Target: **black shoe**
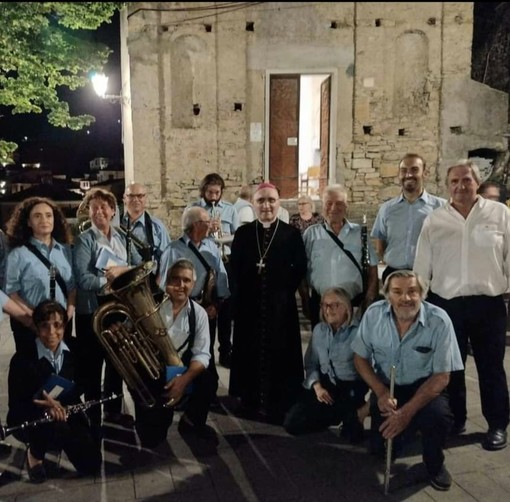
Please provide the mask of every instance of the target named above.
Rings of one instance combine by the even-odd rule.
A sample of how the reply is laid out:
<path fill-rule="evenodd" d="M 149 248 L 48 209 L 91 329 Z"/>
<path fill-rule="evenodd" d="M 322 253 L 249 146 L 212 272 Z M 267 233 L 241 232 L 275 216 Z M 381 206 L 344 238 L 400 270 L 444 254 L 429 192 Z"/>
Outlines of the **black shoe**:
<path fill-rule="evenodd" d="M 39 484 L 45 482 L 47 478 L 45 469 L 43 463 L 36 464 L 32 467 L 29 466 L 27 460 L 27 469 L 30 482 L 35 484 Z"/>
<path fill-rule="evenodd" d="M 461 422 L 457 423 L 454 423 L 450 432 L 450 436 L 454 436 L 459 435 L 465 432 L 466 430 L 466 426 L 465 422 Z"/>
<path fill-rule="evenodd" d="M 450 489 L 452 482 L 451 476 L 445 466 L 443 465 L 440 469 L 438 473 L 430 476 L 430 483 L 433 488 L 440 491 L 447 491 Z"/>
<path fill-rule="evenodd" d="M 10 455 L 12 449 L 11 445 L 2 441 L 1 443 L 0 441 L 0 458 L 6 457 L 6 456 Z"/>
<path fill-rule="evenodd" d="M 224 352 L 219 354 L 219 364 L 223 367 L 229 369 L 230 369 L 231 365 L 231 353 L 229 350 L 228 352 Z"/>
<path fill-rule="evenodd" d="M 490 429 L 487 434 L 482 443 L 482 447 L 486 450 L 491 451 L 495 451 L 503 449 L 507 446 L 507 432 L 502 429 Z"/>
<path fill-rule="evenodd" d="M 362 424 L 357 420 L 350 423 L 345 423 L 343 424 L 340 432 L 340 436 L 345 438 L 352 444 L 357 444 L 363 441 L 364 437 L 364 428 Z"/>
<path fill-rule="evenodd" d="M 210 426 L 206 424 L 199 425 L 191 424 L 188 420 L 184 415 L 179 422 L 178 427 L 179 433 L 183 436 L 191 435 L 201 439 L 213 442 L 218 442 L 217 434 L 215 430 Z"/>

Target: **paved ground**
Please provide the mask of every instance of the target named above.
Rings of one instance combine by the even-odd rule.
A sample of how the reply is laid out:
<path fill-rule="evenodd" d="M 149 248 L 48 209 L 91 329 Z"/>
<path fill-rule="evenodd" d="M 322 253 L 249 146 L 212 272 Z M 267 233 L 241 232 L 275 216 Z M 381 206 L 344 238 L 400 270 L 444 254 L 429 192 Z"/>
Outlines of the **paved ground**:
<path fill-rule="evenodd" d="M 140 451 L 135 435 L 129 429 L 109 428 L 103 445 L 105 459 L 102 474 L 95 479 L 74 477 L 73 468 L 63 455 L 58 470 L 55 457 L 50 457 L 52 477 L 42 485 L 29 484 L 25 469 L 20 471 L 24 456 L 24 447 L 11 436 L 6 441 L 12 445 L 11 453 L 0 460 L 0 470 L 5 484 L 0 487 L 0 501 L 119 501 L 139 500 L 180 502 L 211 501 L 223 502 L 350 501 L 405 500 L 418 501 L 502 501 L 510 498 L 510 478 L 507 471 L 510 461 L 510 448 L 497 452 L 487 452 L 480 448 L 480 440 L 485 429 L 485 422 L 481 416 L 476 371 L 470 357 L 467 364 L 468 383 L 469 417 L 466 434 L 451 442 L 446 453 L 448 467 L 454 479 L 454 484 L 449 492 L 437 492 L 424 482 L 419 450 L 411 445 L 393 465 L 390 493 L 386 498 L 382 492 L 384 464 L 368 454 L 366 443 L 355 447 L 348 445 L 333 428 L 322 433 L 299 438 L 290 437 L 281 428 L 236 418 L 231 414 L 232 403 L 226 395 L 228 371 L 220 367 L 220 393 L 221 409 L 210 414 L 209 422 L 219 433 L 220 442 L 216 449 L 194 442 L 185 442 L 173 425 L 170 431 L 167 445 L 156 452 Z M 7 402 L 6 386 L 8 365 L 13 349 L 8 320 L 0 324 L 0 418 L 5 419 Z M 309 332 L 303 329 L 303 347 L 308 342 Z M 510 369 L 510 355 L 507 355 L 507 373 Z M 128 412 L 132 403 L 127 403 Z"/>

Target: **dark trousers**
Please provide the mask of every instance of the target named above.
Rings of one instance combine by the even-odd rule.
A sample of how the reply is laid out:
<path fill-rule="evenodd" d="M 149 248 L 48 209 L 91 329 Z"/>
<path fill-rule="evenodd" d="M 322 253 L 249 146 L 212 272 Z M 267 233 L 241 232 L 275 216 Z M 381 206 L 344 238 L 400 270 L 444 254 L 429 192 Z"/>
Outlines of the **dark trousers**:
<path fill-rule="evenodd" d="M 231 352 L 232 345 L 231 341 L 232 333 L 232 312 L 231 299 L 229 298 L 225 299 L 219 309 L 217 321 L 218 339 L 219 345 L 218 350 L 220 354 L 227 354 Z M 232 284 L 232 272 L 230 262 L 224 263 L 227 273 L 229 284 Z"/>
<path fill-rule="evenodd" d="M 16 434 L 18 440 L 29 443 L 31 452 L 34 457 L 40 460 L 44 459 L 46 452 L 54 450 L 58 451 L 63 450 L 66 454 L 73 465 L 79 473 L 91 475 L 97 473 L 101 467 L 102 458 L 99 445 L 95 442 L 91 434 L 90 428 L 86 420 L 83 416 L 74 416 L 69 418 L 67 422 L 55 422 L 41 425 L 27 430 L 25 435 L 23 432 Z"/>
<path fill-rule="evenodd" d="M 449 405 L 447 393 L 443 392 L 417 412 L 411 421 L 408 427 L 403 433 L 405 435 L 417 431 L 421 431 L 423 461 L 430 475 L 436 475 L 439 471 L 444 462 L 444 455 L 443 451 L 447 437 L 453 424 L 453 417 Z M 394 394 L 400 408 L 412 398 L 423 381 L 411 385 L 395 386 Z M 373 392 L 370 399 L 371 425 L 372 435 L 382 438 L 378 429 L 385 419 L 381 415 L 377 403 L 377 398 Z M 401 439 L 402 434 L 394 440 Z"/>
<path fill-rule="evenodd" d="M 104 395 L 108 396 L 114 393 L 118 395 L 122 393 L 122 379 L 110 361 L 93 330 L 92 326 L 93 314 L 76 314 L 76 329 L 78 352 L 79 356 L 78 360 L 77 377 L 78 380 L 84 390 L 85 400 L 96 400 L 102 397 L 101 386 L 103 362 L 105 362 Z M 96 406 L 91 408 L 87 411 L 92 425 L 97 426 L 101 424 L 101 406 Z M 104 404 L 104 408 L 106 412 L 117 413 L 121 412 L 122 399 L 115 399 Z"/>
<path fill-rule="evenodd" d="M 14 338 L 15 344 L 15 351 L 18 353 L 30 353 L 33 351 L 33 347 L 35 343 L 36 335 L 33 330 L 25 326 L 14 318 L 10 316 L 10 323 Z M 72 319 L 70 319 L 66 326 L 64 334 L 64 340 L 67 344 L 71 344 L 72 336 Z"/>
<path fill-rule="evenodd" d="M 508 425 L 510 409 L 509 400 L 509 394 L 504 366 L 504 362 L 506 339 L 506 311 L 503 296 L 490 297 L 481 295 L 473 296 L 459 297 L 447 300 L 431 292 L 428 296 L 428 301 L 442 308 L 447 312 L 453 323 L 463 363 L 466 362 L 468 345 L 470 341 L 478 376 L 482 411 L 490 429 L 506 429 Z M 467 416 L 465 374 L 463 370 L 451 373 L 448 390 L 455 423 L 460 424 L 465 422 Z"/>
<path fill-rule="evenodd" d="M 315 326 L 320 322 L 320 309 L 321 297 L 315 289 L 311 288 L 311 294 L 309 303 L 310 315 L 311 327 L 312 331 Z"/>
<path fill-rule="evenodd" d="M 216 382 L 216 388 L 214 392 L 215 396 L 218 387 L 219 377 L 217 370 L 215 361 L 214 348 L 216 337 L 217 317 L 213 318 L 208 318 L 209 323 L 210 345 L 210 359 L 208 369 L 212 376 Z"/>
<path fill-rule="evenodd" d="M 153 448 L 165 440 L 167 436 L 168 430 L 173 420 L 174 412 L 173 408 L 166 408 L 160 405 L 150 408 L 144 407 L 135 402 L 135 409 L 136 419 L 135 426 L 142 445 L 148 448 Z M 217 385 L 217 381 L 212 373 L 207 369 L 198 376 L 193 382 L 193 387 L 189 397 L 185 397 L 186 401 L 183 407 L 185 413 L 188 419 L 195 425 L 204 425 L 206 422 L 211 402 L 216 393 Z M 161 387 L 165 382 L 160 382 Z"/>
<path fill-rule="evenodd" d="M 368 391 L 367 385 L 361 381 L 346 382 L 338 381 L 336 385 L 332 384 L 328 379 L 326 384 L 325 377 L 320 380 L 335 401 L 332 405 L 319 402 L 313 389 L 303 389 L 302 394 L 286 415 L 284 422 L 284 427 L 289 434 L 297 435 L 320 431 L 332 425 L 343 423 L 346 428 L 357 421 L 357 410 L 365 403 L 365 396 Z"/>

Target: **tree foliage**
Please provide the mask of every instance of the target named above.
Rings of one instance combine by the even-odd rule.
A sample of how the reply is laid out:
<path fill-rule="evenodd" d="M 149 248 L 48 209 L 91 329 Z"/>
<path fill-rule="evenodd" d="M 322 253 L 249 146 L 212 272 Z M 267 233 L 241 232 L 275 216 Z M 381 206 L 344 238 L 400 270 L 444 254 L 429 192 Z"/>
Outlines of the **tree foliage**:
<path fill-rule="evenodd" d="M 88 84 L 88 72 L 102 69 L 111 51 L 107 46 L 90 40 L 90 30 L 96 30 L 103 22 L 110 22 L 115 10 L 120 8 L 123 4 L 118 2 L 77 2 L 73 3 L 41 2 L 0 2 L 0 18 L 2 22 L 0 33 L 0 103 L 10 114 L 47 112 L 48 122 L 55 126 L 78 130 L 94 122 L 94 117 L 90 115 L 71 115 L 68 103 L 59 97 L 59 91 L 65 88 L 75 90 Z M 0 159 L 8 158 L 18 145 L 0 139 Z"/>

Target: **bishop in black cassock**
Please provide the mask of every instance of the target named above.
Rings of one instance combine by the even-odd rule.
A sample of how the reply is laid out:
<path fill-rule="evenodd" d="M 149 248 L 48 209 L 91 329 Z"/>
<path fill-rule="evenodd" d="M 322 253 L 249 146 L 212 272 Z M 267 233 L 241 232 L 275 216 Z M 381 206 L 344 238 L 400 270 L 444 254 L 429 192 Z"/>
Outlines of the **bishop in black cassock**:
<path fill-rule="evenodd" d="M 274 423 L 281 423 L 288 408 L 295 402 L 303 380 L 303 364 L 299 321 L 296 300 L 296 289 L 306 273 L 306 254 L 300 231 L 276 218 L 279 205 L 278 193 L 274 185 L 264 183 L 255 191 L 254 199 L 258 220 L 242 226 L 236 231 L 232 246 L 231 262 L 233 274 L 234 327 L 232 361 L 229 391 L 230 395 L 240 398 L 242 408 L 245 412 L 262 414 Z"/>

